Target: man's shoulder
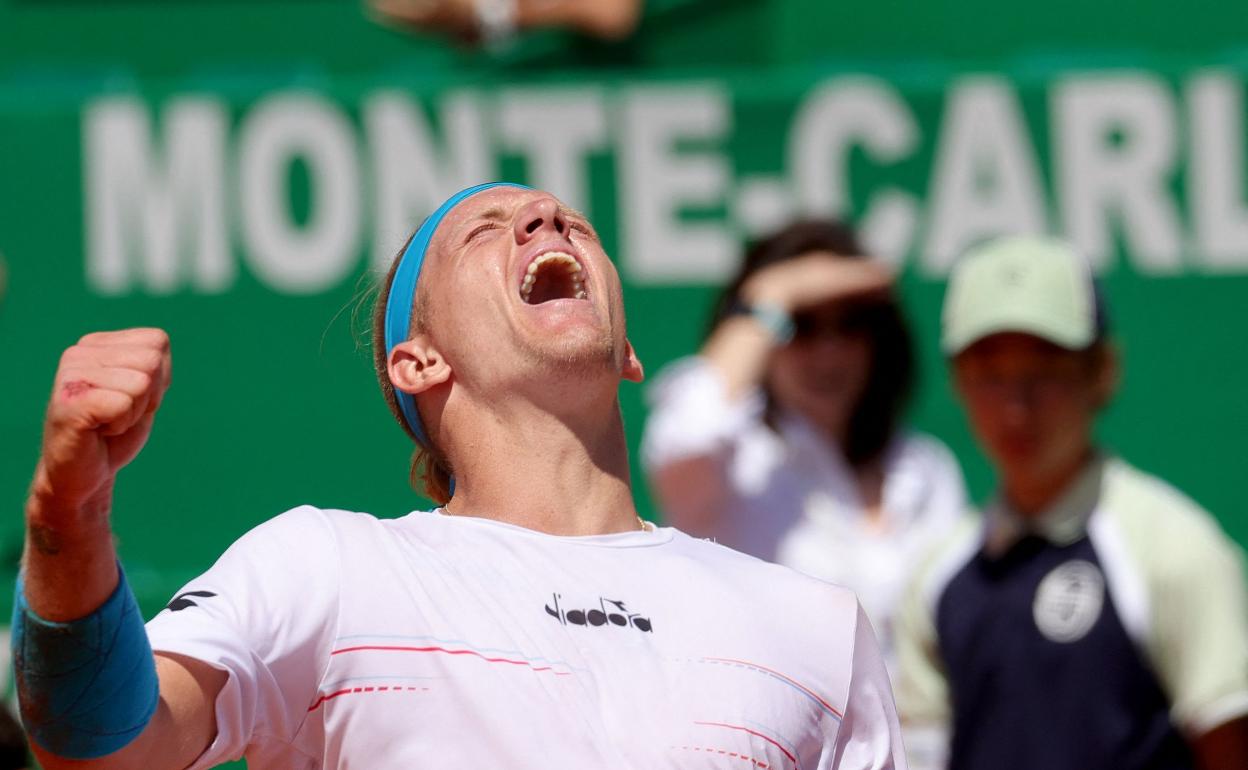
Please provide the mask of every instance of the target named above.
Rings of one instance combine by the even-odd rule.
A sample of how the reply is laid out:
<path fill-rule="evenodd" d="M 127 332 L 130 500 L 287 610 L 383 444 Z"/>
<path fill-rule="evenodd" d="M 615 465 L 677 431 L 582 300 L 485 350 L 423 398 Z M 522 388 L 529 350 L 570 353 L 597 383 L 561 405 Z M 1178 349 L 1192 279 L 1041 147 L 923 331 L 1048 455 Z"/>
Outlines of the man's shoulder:
<path fill-rule="evenodd" d="M 818 597 L 819 601 L 845 605 L 847 610 L 856 611 L 857 600 L 853 591 L 843 586 L 808 575 L 792 568 L 763 560 L 707 539 L 693 537 L 677 530 L 673 543 L 690 563 L 688 567 L 726 585 L 731 589 L 740 591 L 742 596 Z"/>
<path fill-rule="evenodd" d="M 1166 550 L 1176 553 L 1186 550 L 1183 546 L 1202 547 L 1230 547 L 1230 541 L 1213 515 L 1190 497 L 1170 483 L 1119 458 L 1107 460 L 1101 507 L 1108 512 L 1127 533 L 1170 545 Z"/>
<path fill-rule="evenodd" d="M 370 522 L 378 521 L 377 517 L 366 513 L 330 508 L 324 508 L 309 504 L 302 504 L 289 509 L 262 522 L 249 531 L 244 537 L 293 536 L 305 535 L 311 537 L 319 536 L 334 532 L 338 527 L 353 527 L 368 526 Z"/>
<path fill-rule="evenodd" d="M 1150 515 L 1163 515 L 1171 512 L 1186 518 L 1207 518 L 1210 514 L 1194 500 L 1171 483 L 1154 474 L 1142 470 L 1121 457 L 1114 456 L 1107 459 L 1105 466 L 1105 501 L 1112 504 L 1128 504 Z"/>
<path fill-rule="evenodd" d="M 237 540 L 231 548 L 276 548 L 291 558 L 299 558 L 301 553 L 311 550 L 334 549 L 344 542 L 385 535 L 398 519 L 385 519 L 370 513 L 303 504 L 287 510 L 260 523 Z"/>
<path fill-rule="evenodd" d="M 1214 516 L 1174 486 L 1121 460 L 1108 461 L 1103 495 L 1098 513 L 1099 520 L 1092 523 L 1092 538 L 1112 553 L 1114 540 L 1121 544 L 1121 554 L 1134 571 L 1154 590 L 1168 590 L 1174 587 L 1191 590 L 1222 580 L 1240 580 L 1243 572 L 1243 553 Z"/>

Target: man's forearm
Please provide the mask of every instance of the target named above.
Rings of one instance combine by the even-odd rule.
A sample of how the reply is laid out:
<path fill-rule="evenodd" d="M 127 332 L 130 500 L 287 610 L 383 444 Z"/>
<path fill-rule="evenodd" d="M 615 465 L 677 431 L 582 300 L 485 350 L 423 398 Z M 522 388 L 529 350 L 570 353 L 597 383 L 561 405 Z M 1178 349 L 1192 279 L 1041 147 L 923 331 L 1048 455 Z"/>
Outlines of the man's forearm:
<path fill-rule="evenodd" d="M 117 557 L 107 511 L 111 503 L 111 487 L 69 511 L 50 493 L 39 489 L 38 477 L 26 507 L 26 540 L 23 558 L 23 570 L 26 599 L 33 613 L 49 621 L 70 621 L 89 615 L 111 595 L 118 583 Z"/>
<path fill-rule="evenodd" d="M 1195 739 L 1194 748 L 1201 770 L 1242 770 L 1248 766 L 1248 717 L 1242 717 L 1219 726 Z"/>
<path fill-rule="evenodd" d="M 61 354 L 45 419 L 42 449 L 26 507 L 27 539 L 15 607 L 12 646 L 23 726 L 44 752 L 72 760 L 93 760 L 119 753 L 146 730 L 160 702 L 160 683 L 138 604 L 119 570 L 108 519 L 117 472 L 135 457 L 149 437 L 154 416 L 169 383 L 171 362 L 167 334 L 155 328 L 87 334 Z"/>

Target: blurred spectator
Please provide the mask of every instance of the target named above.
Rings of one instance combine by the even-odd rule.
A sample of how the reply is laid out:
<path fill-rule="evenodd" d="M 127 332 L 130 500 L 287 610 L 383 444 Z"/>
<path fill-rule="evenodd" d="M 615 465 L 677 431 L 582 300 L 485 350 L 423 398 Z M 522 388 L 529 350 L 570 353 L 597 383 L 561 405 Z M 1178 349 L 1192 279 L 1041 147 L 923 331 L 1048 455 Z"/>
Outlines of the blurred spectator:
<path fill-rule="evenodd" d="M 968 255 L 955 267 L 945 299 L 942 343 L 974 434 L 997 471 L 1000 488 L 981 521 L 966 521 L 923 569 L 900 617 L 898 696 L 915 769 L 947 765 L 957 770 L 1166 769 L 1244 770 L 1248 765 L 1248 613 L 1241 556 L 1210 515 L 1175 489 L 1096 446 L 1093 423 L 1117 390 L 1117 354 L 1108 341 L 1105 307 L 1086 263 L 1062 243 L 1032 237 L 995 241 Z"/>
<path fill-rule="evenodd" d="M 642 0 L 369 0 L 372 9 L 383 20 L 403 26 L 433 31 L 469 41 L 497 42 L 508 39 L 519 30 L 550 27 L 569 28 L 595 37 L 614 40 L 628 37 L 636 29 L 642 9 Z"/>
<path fill-rule="evenodd" d="M 688 532 L 855 589 L 876 628 L 890 665 L 892 617 L 916 557 L 964 511 L 965 499 L 961 473 L 949 451 L 937 440 L 898 429 L 915 373 L 910 336 L 890 290 L 893 278 L 889 270 L 862 256 L 853 232 L 836 222 L 798 222 L 750 247 L 741 270 L 719 300 L 713 328 L 699 355 L 676 362 L 662 372 L 650 392 L 652 408 L 643 443 L 643 459 L 666 520 Z"/>

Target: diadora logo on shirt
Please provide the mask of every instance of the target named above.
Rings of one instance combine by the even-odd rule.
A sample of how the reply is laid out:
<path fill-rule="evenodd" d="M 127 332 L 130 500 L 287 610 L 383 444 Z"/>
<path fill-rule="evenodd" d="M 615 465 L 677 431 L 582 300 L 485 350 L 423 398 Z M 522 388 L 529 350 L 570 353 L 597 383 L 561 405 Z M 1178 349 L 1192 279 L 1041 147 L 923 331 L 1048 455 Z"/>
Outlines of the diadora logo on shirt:
<path fill-rule="evenodd" d="M 551 595 L 553 605 L 547 604 L 544 608 L 546 613 L 565 625 L 602 627 L 607 626 L 630 627 L 648 634 L 654 630 L 650 619 L 634 612 L 630 612 L 623 601 L 598 597 L 597 606 L 586 608 L 575 607 L 571 608 L 561 601 L 563 596 L 556 593 Z"/>

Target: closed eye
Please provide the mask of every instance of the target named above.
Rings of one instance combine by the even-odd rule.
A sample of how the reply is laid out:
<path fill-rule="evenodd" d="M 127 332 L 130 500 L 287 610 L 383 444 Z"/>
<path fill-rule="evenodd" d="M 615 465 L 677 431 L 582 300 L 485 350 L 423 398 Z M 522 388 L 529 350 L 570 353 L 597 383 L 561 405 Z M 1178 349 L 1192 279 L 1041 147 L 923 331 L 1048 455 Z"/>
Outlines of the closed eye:
<path fill-rule="evenodd" d="M 596 240 L 598 235 L 596 233 L 591 227 L 584 223 L 573 220 L 569 222 L 570 229 L 575 230 L 587 236 Z"/>
<path fill-rule="evenodd" d="M 467 235 L 464 242 L 466 243 L 470 242 L 488 230 L 501 228 L 499 224 L 491 222 L 487 222 L 476 227 Z"/>

